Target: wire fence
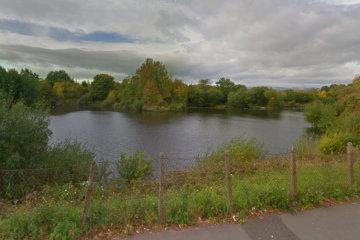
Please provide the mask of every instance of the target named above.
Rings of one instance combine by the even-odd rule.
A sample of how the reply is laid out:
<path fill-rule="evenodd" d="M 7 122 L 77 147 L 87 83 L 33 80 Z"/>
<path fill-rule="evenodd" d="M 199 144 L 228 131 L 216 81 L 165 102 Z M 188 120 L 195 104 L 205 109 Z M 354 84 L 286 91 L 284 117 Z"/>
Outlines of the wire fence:
<path fill-rule="evenodd" d="M 79 183 L 87 180 L 90 165 L 90 161 L 86 164 L 75 164 L 43 168 L 11 169 L 0 169 L 0 199 L 24 199 L 29 193 L 40 190 L 45 185 L 49 185 L 56 184 L 60 185 L 70 182 L 75 183 Z M 191 157 L 181 157 L 177 155 L 168 155 L 165 153 L 162 160 L 163 167 L 165 176 L 170 173 L 178 177 L 180 182 L 187 175 L 180 176 L 181 173 L 192 168 L 196 168 L 202 160 L 206 159 L 207 155 Z M 94 180 L 101 183 L 105 182 L 118 177 L 117 174 L 116 163 L 101 159 L 96 160 L 97 165 Z M 289 160 L 291 155 L 291 151 L 278 153 L 264 154 L 259 158 L 270 161 L 277 160 L 281 161 L 286 164 L 289 164 Z M 330 159 L 341 161 L 347 159 L 348 154 L 342 154 L 330 155 L 323 159 L 324 164 Z M 154 160 L 154 180 L 159 179 L 161 166 L 159 158 Z M 208 181 L 212 177 L 205 173 L 196 177 L 198 182 Z M 360 158 L 360 152 L 353 148 L 352 153 L 352 158 L 356 160 Z M 250 161 L 253 168 L 258 168 L 262 166 L 262 161 Z M 245 164 L 243 169 L 234 169 L 240 173 L 247 170 Z M 189 164 L 178 164 L 181 162 L 188 162 Z M 191 166 L 186 168 L 182 167 L 178 168 L 178 166 Z M 224 172 L 224 169 L 219 169 L 219 172 Z"/>
<path fill-rule="evenodd" d="M 242 170 L 248 167 L 255 169 L 261 169 L 268 170 L 271 165 L 279 164 L 280 168 L 289 168 L 290 172 L 289 180 L 290 184 L 290 199 L 295 201 L 297 197 L 297 169 L 302 162 L 301 159 L 297 159 L 297 154 L 294 149 L 288 152 L 272 154 L 268 154 L 259 157 L 258 161 L 248 161 L 244 158 L 243 165 L 234 165 L 236 161 L 228 150 L 225 150 L 220 160 L 221 165 L 211 166 L 219 169 L 202 169 L 200 164 L 195 169 L 200 170 L 198 175 L 190 177 L 189 171 L 175 171 L 171 163 L 178 161 L 184 161 L 201 162 L 201 156 L 194 159 L 182 158 L 176 156 L 166 155 L 160 152 L 156 167 L 159 171 L 151 183 L 153 191 L 158 189 L 158 222 L 163 225 L 166 221 L 164 214 L 165 210 L 164 205 L 164 193 L 170 186 L 182 186 L 186 183 L 205 183 L 209 184 L 217 171 L 222 174 L 216 176 L 224 179 L 226 193 L 224 196 L 229 212 L 232 213 L 233 208 L 231 174 L 235 172 L 241 174 Z M 15 202 L 29 199 L 46 185 L 62 185 L 70 182 L 75 183 L 79 183 L 87 181 L 87 190 L 85 195 L 82 226 L 85 224 L 89 207 L 93 181 L 101 183 L 108 176 L 107 171 L 114 171 L 114 168 L 109 168 L 107 161 L 97 161 L 94 159 L 92 163 L 72 164 L 61 166 L 42 168 L 14 169 L 0 169 L 0 201 L 3 199 L 11 200 Z M 334 160 L 347 169 L 347 177 L 346 181 L 349 187 L 354 184 L 354 163 L 360 159 L 360 151 L 348 143 L 347 153 L 332 155 L 323 158 L 322 160 L 327 161 Z M 313 159 L 309 161 L 318 161 Z"/>
<path fill-rule="evenodd" d="M 49 185 L 56 184 L 61 185 L 70 182 L 78 182 L 86 180 L 88 173 L 88 164 L 83 163 L 81 164 L 75 164 L 52 167 L 40 168 L 12 169 L 0 169 L 0 198 L 5 199 L 20 199 L 24 198 L 28 194 L 32 192 L 40 190 L 44 185 Z"/>

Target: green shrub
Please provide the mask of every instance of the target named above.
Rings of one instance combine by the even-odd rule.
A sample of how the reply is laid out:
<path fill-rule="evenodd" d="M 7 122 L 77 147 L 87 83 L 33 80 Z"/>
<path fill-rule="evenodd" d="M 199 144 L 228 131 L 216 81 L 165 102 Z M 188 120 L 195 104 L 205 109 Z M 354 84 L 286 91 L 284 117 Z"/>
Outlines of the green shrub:
<path fill-rule="evenodd" d="M 169 105 L 170 111 L 177 112 L 181 112 L 185 111 L 185 105 L 182 103 L 178 103 L 174 102 Z"/>
<path fill-rule="evenodd" d="M 179 205 L 177 207 L 176 211 L 171 217 L 171 221 L 172 223 L 181 224 L 191 224 L 191 220 L 189 214 L 189 207 L 188 190 L 186 184 L 184 187 L 183 185 L 182 193 L 180 199 Z"/>
<path fill-rule="evenodd" d="M 248 107 L 250 103 L 248 94 L 246 90 L 247 89 L 240 89 L 236 91 L 233 91 L 229 93 L 227 98 L 228 100 L 228 104 L 226 104 L 230 107 L 237 108 L 244 108 Z"/>
<path fill-rule="evenodd" d="M 88 185 L 88 180 L 75 185 L 71 183 L 67 183 L 62 185 L 57 184 L 53 185 L 48 184 L 44 186 L 40 192 L 45 198 L 50 200 L 52 199 L 58 201 L 66 201 L 75 204 L 81 202 L 85 199 L 85 195 L 87 191 Z M 104 195 L 104 189 L 98 182 L 93 182 L 91 196 L 92 199 L 103 199 Z"/>
<path fill-rule="evenodd" d="M 99 163 L 97 163 L 95 176 L 94 177 L 94 181 L 96 181 L 100 183 L 107 182 L 112 174 L 112 172 L 110 168 L 109 167 L 109 161 L 105 160 L 103 160 Z"/>
<path fill-rule="evenodd" d="M 297 158 L 302 159 L 310 159 L 315 157 L 317 153 L 316 148 L 317 145 L 319 141 L 318 137 L 313 134 L 309 136 L 308 136 L 304 134 L 303 136 L 299 138 L 295 144 L 295 149 L 297 157 Z"/>
<path fill-rule="evenodd" d="M 66 221 L 62 221 L 57 224 L 50 235 L 50 239 L 77 239 L 82 233 L 82 231 L 76 223 L 72 221 L 64 220 Z"/>
<path fill-rule="evenodd" d="M 268 102 L 267 107 L 269 110 L 278 111 L 282 110 L 284 106 L 284 103 L 282 99 L 278 97 L 271 97 Z"/>
<path fill-rule="evenodd" d="M 124 102 L 122 101 L 119 103 L 120 102 L 114 103 L 113 108 L 114 111 L 127 111 L 128 109 L 128 107 L 126 107 Z"/>
<path fill-rule="evenodd" d="M 0 172 L 0 197 L 5 198 L 19 198 L 39 184 L 37 181 L 38 175 L 30 175 L 27 169 L 43 167 L 47 156 L 48 144 L 51 132 L 48 128 L 49 118 L 47 110 L 43 106 L 38 105 L 33 108 L 28 107 L 20 102 L 9 107 L 8 103 L 4 100 L 0 98 L 0 169 L 5 170 Z M 16 169 L 25 169 L 21 171 L 16 171 Z"/>
<path fill-rule="evenodd" d="M 79 183 L 87 180 L 89 171 L 90 165 L 94 157 L 94 153 L 87 149 L 85 145 L 75 141 L 65 140 L 50 147 L 47 158 L 46 162 L 44 163 L 44 167 L 49 167 L 53 168 L 60 167 L 59 169 L 53 171 L 49 171 L 50 175 L 47 183 L 54 183 L 63 184 L 69 182 L 75 183 Z"/>
<path fill-rule="evenodd" d="M 288 102 L 288 107 L 293 108 L 295 108 L 297 106 L 295 100 L 292 100 Z"/>
<path fill-rule="evenodd" d="M 101 102 L 101 108 L 106 109 L 108 109 L 112 107 L 114 103 L 115 102 L 110 99 L 106 98 L 105 100 Z"/>
<path fill-rule="evenodd" d="M 348 111 L 353 111 L 358 105 L 358 99 L 354 96 L 349 96 L 346 100 L 344 104 L 345 106 L 345 110 Z"/>
<path fill-rule="evenodd" d="M 190 212 L 194 213 L 198 216 L 208 218 L 226 215 L 228 212 L 226 201 L 226 194 L 225 189 L 217 186 L 208 186 L 192 192 L 189 197 L 190 204 L 189 206 Z"/>
<path fill-rule="evenodd" d="M 207 163 L 205 162 L 212 161 L 220 162 L 224 161 L 224 154 L 225 150 L 229 151 L 230 156 L 233 162 L 247 162 L 264 157 L 266 152 L 263 147 L 263 144 L 261 144 L 254 138 L 248 140 L 243 137 L 239 137 L 231 140 L 227 143 L 221 145 L 214 151 L 205 155 L 204 157 L 200 158 L 200 162 Z"/>
<path fill-rule="evenodd" d="M 135 100 L 129 99 L 124 99 L 119 102 L 115 103 L 113 106 L 114 111 L 136 111 L 141 112 L 144 105 L 144 102 L 140 100 L 136 99 Z"/>
<path fill-rule="evenodd" d="M 76 239 L 83 233 L 80 227 L 81 219 L 81 208 L 76 208 L 66 207 L 61 205 L 55 206 L 48 206 L 46 205 L 39 208 L 32 209 L 31 211 L 24 213 L 14 214 L 7 219 L 0 222 L 0 237 L 7 239 L 23 239 L 28 238 L 35 239 L 44 238 L 44 236 L 50 236 L 50 239 Z"/>
<path fill-rule="evenodd" d="M 153 170 L 153 159 L 149 158 L 145 159 L 146 153 L 142 152 L 137 152 L 134 154 L 132 154 L 127 157 L 124 153 L 122 154 L 121 155 L 120 159 L 116 161 L 117 171 L 121 180 L 127 184 L 131 183 L 133 181 L 146 179 L 152 176 Z"/>
<path fill-rule="evenodd" d="M 82 107 L 85 107 L 91 104 L 92 103 L 92 99 L 89 93 L 84 95 L 78 100 L 78 105 Z"/>
<path fill-rule="evenodd" d="M 312 124 L 316 129 L 324 133 L 326 131 L 336 127 L 336 117 L 341 113 L 342 109 L 338 104 L 325 104 L 313 102 L 313 103 L 306 105 L 304 110 L 305 112 L 305 116 L 306 120 Z"/>
<path fill-rule="evenodd" d="M 93 202 L 90 206 L 89 208 L 87 220 L 87 224 L 89 227 L 90 228 L 94 226 L 101 228 L 101 227 L 106 226 L 110 221 L 109 217 L 110 215 L 110 209 L 101 202 Z"/>
<path fill-rule="evenodd" d="M 131 110 L 141 112 L 142 110 L 142 106 L 143 108 L 144 102 L 140 100 L 138 100 L 136 99 L 131 105 Z"/>
<path fill-rule="evenodd" d="M 0 170 L 0 180 L 2 184 L 0 186 L 0 197 L 8 199 L 19 199 L 31 191 L 39 190 L 42 184 L 56 183 L 61 184 L 68 182 L 80 182 L 87 179 L 89 166 L 94 154 L 79 143 L 67 141 L 57 144 L 53 146 L 49 146 L 49 140 L 51 133 L 48 127 L 49 123 L 49 117 L 48 112 L 42 105 L 36 105 L 31 108 L 26 106 L 20 102 L 10 107 L 4 100 L 0 100 Z M 35 171 L 29 169 L 40 169 Z"/>
<path fill-rule="evenodd" d="M 360 111 L 355 111 L 353 112 L 347 113 L 342 115 L 339 119 L 339 123 L 338 125 L 341 131 L 357 133 L 359 136 L 360 134 Z"/>
<path fill-rule="evenodd" d="M 133 196 L 132 198 L 126 199 L 116 200 L 112 202 L 111 207 L 111 223 L 120 225 L 124 227 L 128 225 L 149 225 L 153 224 L 158 223 L 158 197 L 153 195 L 145 197 Z"/>
<path fill-rule="evenodd" d="M 354 133 L 346 132 L 339 132 L 335 133 L 331 133 L 323 136 L 322 137 L 319 143 L 319 151 L 324 154 L 329 155 L 329 154 L 342 153 L 346 153 L 346 147 L 348 142 L 352 142 L 353 146 L 358 146 L 360 143 L 360 136 Z"/>
<path fill-rule="evenodd" d="M 0 99 L 0 169 L 16 169 L 35 168 L 41 166 L 47 152 L 48 142 L 52 132 L 48 129 L 49 121 L 49 116 L 47 110 L 42 108 L 41 106 L 34 108 L 27 107 L 21 102 L 9 107 L 5 101 Z"/>

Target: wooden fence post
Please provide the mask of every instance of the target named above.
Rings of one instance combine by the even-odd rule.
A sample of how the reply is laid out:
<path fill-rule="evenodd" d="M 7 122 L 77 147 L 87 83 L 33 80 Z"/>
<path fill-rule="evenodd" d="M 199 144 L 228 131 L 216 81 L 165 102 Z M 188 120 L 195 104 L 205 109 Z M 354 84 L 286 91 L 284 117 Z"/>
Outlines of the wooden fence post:
<path fill-rule="evenodd" d="M 297 186 L 296 169 L 296 157 L 294 147 L 293 145 L 291 149 L 290 160 L 290 169 L 291 183 L 291 187 L 290 191 L 291 199 L 294 200 L 296 199 L 297 195 Z"/>
<path fill-rule="evenodd" d="M 160 152 L 160 165 L 159 182 L 159 197 L 158 214 L 159 222 L 160 224 L 164 224 L 163 208 L 164 208 L 163 203 L 163 191 L 164 173 L 164 164 L 163 166 L 164 153 L 162 152 Z"/>
<path fill-rule="evenodd" d="M 91 166 L 90 171 L 88 182 L 88 187 L 87 192 L 85 198 L 84 208 L 83 212 L 82 221 L 81 227 L 83 228 L 86 222 L 88 209 L 90 201 L 90 197 L 92 189 L 92 185 L 93 179 L 95 172 L 96 163 L 96 159 L 94 159 Z"/>
<path fill-rule="evenodd" d="M 353 177 L 353 167 L 352 150 L 352 143 L 350 142 L 348 142 L 347 147 L 347 157 L 348 173 L 348 185 L 351 186 L 352 186 L 354 182 Z"/>
<path fill-rule="evenodd" d="M 232 211 L 232 193 L 231 180 L 230 163 L 229 157 L 229 153 L 226 149 L 225 154 L 225 170 L 226 178 L 227 196 L 227 201 L 228 207 L 231 213 Z"/>

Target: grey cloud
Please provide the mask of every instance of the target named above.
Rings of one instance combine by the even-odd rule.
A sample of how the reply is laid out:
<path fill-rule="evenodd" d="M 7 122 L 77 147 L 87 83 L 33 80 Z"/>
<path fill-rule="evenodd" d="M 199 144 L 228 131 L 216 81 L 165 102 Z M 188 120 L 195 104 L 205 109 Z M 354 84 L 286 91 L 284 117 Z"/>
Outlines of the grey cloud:
<path fill-rule="evenodd" d="M 4 45 L 0 46 L 0 58 L 14 63 L 19 62 L 37 63 L 47 67 L 57 65 L 74 69 L 74 74 L 85 76 L 85 70 L 75 71 L 78 68 L 119 73 L 119 76 L 133 73 L 148 56 L 164 62 L 173 75 L 182 78 L 187 82 L 195 82 L 203 77 L 215 80 L 223 76 L 229 77 L 238 83 L 244 83 L 251 86 L 263 84 L 282 86 L 305 85 L 318 86 L 323 84 L 350 82 L 355 74 L 360 72 L 360 33 L 359 29 L 360 15 L 360 5 L 353 0 L 307 0 L 267 0 L 221 1 L 215 0 L 203 1 L 199 0 L 171 1 L 109 1 L 49 1 L 35 0 L 27 1 L 13 0 L 4 2 L 0 11 L 0 18 L 19 20 L 56 27 L 60 26 L 69 31 L 82 31 L 87 33 L 96 31 L 122 33 L 135 39 L 150 39 L 151 41 L 139 43 L 144 50 L 108 51 L 83 50 L 81 45 L 71 49 L 53 50 L 56 43 L 35 47 L 9 45 L 14 43 L 1 41 Z M 163 47 L 164 51 L 153 50 L 153 42 L 170 43 L 172 47 Z M 354 62 L 353 67 L 344 67 L 349 62 Z M 86 49 L 93 49 L 88 44 Z"/>
<path fill-rule="evenodd" d="M 91 72 L 97 71 L 97 73 L 102 72 L 107 72 L 118 73 L 119 76 L 124 76 L 134 74 L 136 69 L 149 57 L 152 57 L 165 63 L 169 70 L 169 72 L 176 76 L 182 75 L 189 70 L 192 66 L 185 64 L 187 62 L 186 57 L 182 56 L 178 53 L 163 55 L 157 55 L 149 56 L 125 50 L 123 51 L 88 51 L 77 49 L 48 49 L 37 47 L 33 47 L 18 45 L 0 45 L 0 59 L 6 60 L 13 63 L 30 63 L 48 69 L 47 72 L 51 70 L 55 66 L 59 66 L 68 69 L 74 69 L 79 68 L 91 70 Z M 84 74 L 84 70 L 80 71 L 74 71 L 75 72 L 81 72 L 81 76 L 75 75 L 76 78 L 92 78 L 93 76 L 91 76 Z"/>

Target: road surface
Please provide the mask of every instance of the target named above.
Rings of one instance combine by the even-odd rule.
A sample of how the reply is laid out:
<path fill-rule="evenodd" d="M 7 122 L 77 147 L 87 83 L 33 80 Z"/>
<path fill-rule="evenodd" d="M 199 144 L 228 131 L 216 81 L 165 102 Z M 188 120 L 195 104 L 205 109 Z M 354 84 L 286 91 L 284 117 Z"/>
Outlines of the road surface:
<path fill-rule="evenodd" d="M 226 240 L 272 240 L 276 239 L 293 240 L 360 240 L 360 202 L 329 207 L 325 207 L 292 214 L 275 214 L 269 215 L 261 219 L 248 220 L 246 224 L 240 225 L 233 223 L 227 223 L 217 226 L 198 227 L 190 228 L 178 231 L 172 230 L 163 231 L 158 233 L 148 233 L 136 235 L 126 238 L 120 240 L 201 240 L 213 240 L 217 239 Z"/>

